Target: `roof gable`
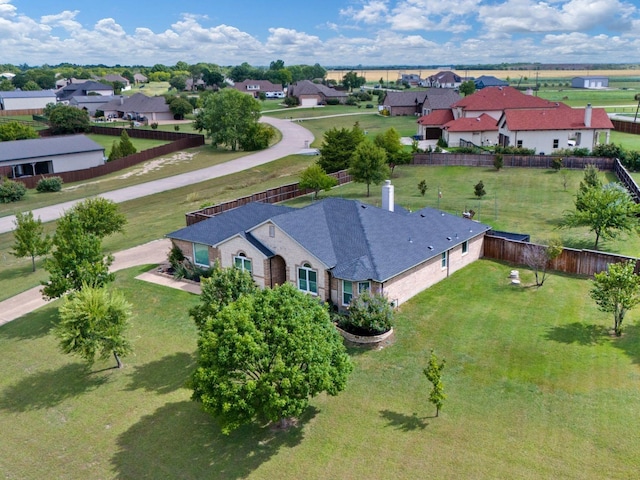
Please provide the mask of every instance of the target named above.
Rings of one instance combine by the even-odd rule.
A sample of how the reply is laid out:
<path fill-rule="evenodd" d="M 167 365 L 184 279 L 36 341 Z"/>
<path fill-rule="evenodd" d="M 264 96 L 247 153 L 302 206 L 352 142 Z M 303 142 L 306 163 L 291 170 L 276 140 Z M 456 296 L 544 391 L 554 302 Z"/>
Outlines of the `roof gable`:
<path fill-rule="evenodd" d="M 421 125 L 428 126 L 436 126 L 440 127 L 443 126 L 454 119 L 453 113 L 450 109 L 448 110 L 435 110 L 430 113 L 419 118 L 417 122 Z"/>
<path fill-rule="evenodd" d="M 469 132 L 492 131 L 498 131 L 498 123 L 496 119 L 485 113 L 484 113 L 478 117 L 470 117 L 460 118 L 456 120 L 452 120 L 443 127 L 450 132 Z"/>

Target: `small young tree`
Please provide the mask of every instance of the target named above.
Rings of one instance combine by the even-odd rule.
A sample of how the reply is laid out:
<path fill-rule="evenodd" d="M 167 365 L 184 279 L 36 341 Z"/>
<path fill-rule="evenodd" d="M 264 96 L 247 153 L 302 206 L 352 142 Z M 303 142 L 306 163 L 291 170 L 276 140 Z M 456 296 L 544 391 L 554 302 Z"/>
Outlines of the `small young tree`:
<path fill-rule="evenodd" d="M 563 161 L 562 157 L 553 157 L 551 161 L 551 166 L 553 170 L 557 172 L 561 170 L 563 166 Z"/>
<path fill-rule="evenodd" d="M 493 164 L 497 171 L 501 170 L 503 168 L 504 164 L 504 159 L 502 154 L 498 153 L 494 155 L 494 159 Z"/>
<path fill-rule="evenodd" d="M 426 180 L 422 179 L 418 184 L 418 188 L 422 196 L 424 197 L 428 188 L 426 181 Z"/>
<path fill-rule="evenodd" d="M 314 199 L 318 198 L 319 190 L 329 191 L 333 187 L 337 185 L 337 180 L 333 177 L 329 175 L 318 164 L 314 164 L 305 169 L 301 174 L 299 184 L 299 189 L 310 189 L 314 191 Z"/>
<path fill-rule="evenodd" d="M 386 162 L 387 156 L 386 151 L 370 142 L 366 141 L 361 143 L 357 146 L 352 158 L 351 165 L 349 169 L 349 173 L 356 182 L 367 184 L 367 197 L 370 196 L 370 185 L 373 184 L 377 185 L 390 176 L 390 171 Z"/>
<path fill-rule="evenodd" d="M 26 257 L 31 257 L 32 263 L 32 271 L 36 272 L 36 265 L 35 261 L 36 257 L 47 254 L 51 246 L 51 239 L 48 234 L 43 236 L 43 227 L 40 218 L 34 219 L 33 213 L 31 211 L 24 213 L 18 212 L 16 215 L 14 236 L 15 242 L 11 254 L 19 258 Z"/>
<path fill-rule="evenodd" d="M 534 272 L 537 288 L 543 285 L 546 278 L 547 269 L 551 261 L 559 256 L 562 252 L 563 248 L 559 240 L 555 239 L 550 242 L 548 246 L 531 244 L 527 245 L 524 251 L 524 263 L 530 267 Z"/>
<path fill-rule="evenodd" d="M 113 140 L 111 148 L 108 157 L 108 161 L 112 161 L 117 159 L 122 158 L 122 154 L 120 152 L 119 145 L 119 141 L 115 140 Z"/>
<path fill-rule="evenodd" d="M 131 141 L 131 140 L 126 130 L 127 129 L 123 129 L 120 137 L 120 141 L 118 147 L 119 153 L 121 157 L 125 157 L 133 154 L 137 152 L 136 148 Z"/>
<path fill-rule="evenodd" d="M 429 395 L 429 400 L 436 408 L 436 417 L 439 417 L 439 412 L 443 405 L 446 398 L 442 381 L 442 372 L 446 363 L 444 359 L 438 365 L 438 360 L 433 350 L 431 350 L 428 366 L 422 370 L 428 381 L 432 383 L 432 389 Z"/>
<path fill-rule="evenodd" d="M 480 200 L 484 195 L 485 197 L 486 193 L 483 182 L 481 179 L 474 187 L 474 193 Z"/>
<path fill-rule="evenodd" d="M 621 326 L 627 311 L 640 303 L 640 277 L 634 273 L 635 267 L 635 262 L 631 260 L 626 262 L 609 264 L 607 271 L 594 274 L 593 286 L 589 294 L 596 303 L 601 311 L 614 314 L 614 331 L 617 336 L 621 335 Z"/>
<path fill-rule="evenodd" d="M 91 366 L 96 358 L 107 359 L 112 353 L 119 369 L 123 366 L 120 357 L 131 353 L 131 345 L 124 335 L 131 313 L 131 306 L 118 291 L 108 291 L 104 288 L 96 288 L 85 285 L 80 291 L 66 297 L 59 309 L 60 322 L 53 331 L 60 341 L 60 348 L 64 353 L 78 355 Z"/>

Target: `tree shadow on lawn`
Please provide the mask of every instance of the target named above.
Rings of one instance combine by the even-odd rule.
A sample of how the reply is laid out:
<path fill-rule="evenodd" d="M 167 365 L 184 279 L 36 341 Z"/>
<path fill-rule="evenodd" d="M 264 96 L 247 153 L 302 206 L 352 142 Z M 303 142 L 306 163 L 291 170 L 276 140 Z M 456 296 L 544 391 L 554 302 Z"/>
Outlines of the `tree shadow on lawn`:
<path fill-rule="evenodd" d="M 28 375 L 16 383 L 5 388 L 0 393 L 0 409 L 21 412 L 55 407 L 67 399 L 72 398 L 93 390 L 108 381 L 108 377 L 96 375 L 88 375 L 89 371 L 86 364 L 78 363 L 72 363 L 54 370 L 47 370 Z"/>
<path fill-rule="evenodd" d="M 423 418 L 419 418 L 415 413 L 411 416 L 388 410 L 381 410 L 380 415 L 388 422 L 386 426 L 396 428 L 402 431 L 407 432 L 418 430 L 424 430 L 429 425 Z"/>
<path fill-rule="evenodd" d="M 640 364 L 640 325 L 624 325 L 623 322 L 622 332 L 622 336 L 618 337 L 612 336 L 613 342 L 612 340 L 611 345 L 623 351 L 626 355 L 630 357 L 635 364 Z"/>
<path fill-rule="evenodd" d="M 160 479 L 164 478 L 201 479 L 207 478 L 226 479 L 246 478 L 263 463 L 267 461 L 282 448 L 292 448 L 300 443 L 304 436 L 301 426 L 282 431 L 251 425 L 241 427 L 227 436 L 222 434 L 214 419 L 202 410 L 199 404 L 188 400 L 166 404 L 150 414 L 141 418 L 138 422 L 117 438 L 118 450 L 112 458 L 112 463 L 117 479 Z M 310 407 L 301 419 L 300 425 L 310 420 L 318 411 Z"/>
<path fill-rule="evenodd" d="M 158 360 L 135 366 L 133 372 L 130 376 L 131 382 L 125 390 L 131 391 L 142 389 L 162 394 L 166 394 L 184 387 L 191 374 L 195 370 L 196 362 L 194 353 L 181 352 L 177 352 L 166 356 Z"/>
<path fill-rule="evenodd" d="M 555 326 L 548 329 L 545 335 L 545 339 L 567 344 L 577 344 L 585 346 L 592 346 L 601 345 L 609 340 L 607 328 L 601 325 L 587 324 L 580 322 L 574 322 L 569 324 Z"/>
<path fill-rule="evenodd" d="M 0 327 L 0 335 L 6 338 L 20 340 L 31 340 L 42 337 L 50 333 L 51 329 L 58 320 L 58 313 L 57 306 L 47 305 L 39 309 L 7 323 Z"/>

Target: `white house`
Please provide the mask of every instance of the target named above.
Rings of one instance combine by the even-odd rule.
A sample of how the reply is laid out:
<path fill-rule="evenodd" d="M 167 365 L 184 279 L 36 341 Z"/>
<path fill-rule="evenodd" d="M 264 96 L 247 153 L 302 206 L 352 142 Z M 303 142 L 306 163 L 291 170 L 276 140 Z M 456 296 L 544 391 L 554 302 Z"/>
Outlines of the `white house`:
<path fill-rule="evenodd" d="M 84 135 L 65 135 L 34 139 L 0 142 L 0 174 L 15 178 L 23 176 L 58 173 L 84 169 L 102 165 L 105 160 L 105 148 Z"/>
<path fill-rule="evenodd" d="M 537 153 L 551 153 L 555 150 L 573 147 L 592 150 L 596 145 L 609 143 L 610 132 L 614 127 L 605 110 L 601 108 L 593 108 L 588 104 L 585 109 L 564 108 L 554 109 L 506 110 L 498 123 L 500 145 L 535 149 Z"/>
<path fill-rule="evenodd" d="M 54 90 L 26 91 L 16 90 L 14 91 L 0 91 L 0 110 L 16 110 L 39 109 L 44 109 L 48 103 L 56 103 L 56 95 Z"/>

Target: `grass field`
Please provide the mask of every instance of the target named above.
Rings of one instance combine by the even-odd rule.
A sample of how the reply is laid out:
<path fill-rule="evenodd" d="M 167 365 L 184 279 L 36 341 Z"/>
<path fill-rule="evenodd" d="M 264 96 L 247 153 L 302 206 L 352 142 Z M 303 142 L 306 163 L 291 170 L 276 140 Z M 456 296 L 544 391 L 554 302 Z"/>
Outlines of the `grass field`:
<path fill-rule="evenodd" d="M 136 355 L 125 358 L 124 370 L 111 370 L 112 362 L 98 362 L 90 374 L 76 358 L 61 355 L 49 330 L 55 319 L 55 303 L 0 328 L 0 361 L 4 367 L 0 383 L 0 471 L 9 479 L 55 478 L 146 479 L 170 478 L 191 479 L 313 479 L 520 478 L 628 479 L 637 476 L 640 396 L 640 358 L 638 312 L 631 311 L 623 338 L 609 337 L 610 320 L 588 298 L 589 281 L 552 274 L 541 289 L 527 287 L 533 282 L 530 272 L 522 271 L 523 288 L 512 288 L 507 277 L 512 266 L 480 260 L 406 303 L 397 316 L 395 342 L 380 351 L 350 350 L 356 366 L 345 391 L 337 397 L 317 397 L 297 427 L 285 433 L 258 426 L 246 426 L 225 438 L 212 418 L 203 413 L 183 385 L 195 363 L 196 332 L 186 313 L 197 297 L 132 279 L 142 268 L 118 273 L 116 284 L 135 306 L 130 334 Z M 434 418 L 434 409 L 427 401 L 429 386 L 421 372 L 431 348 L 448 362 L 443 376 L 447 399 L 440 417 Z"/>

